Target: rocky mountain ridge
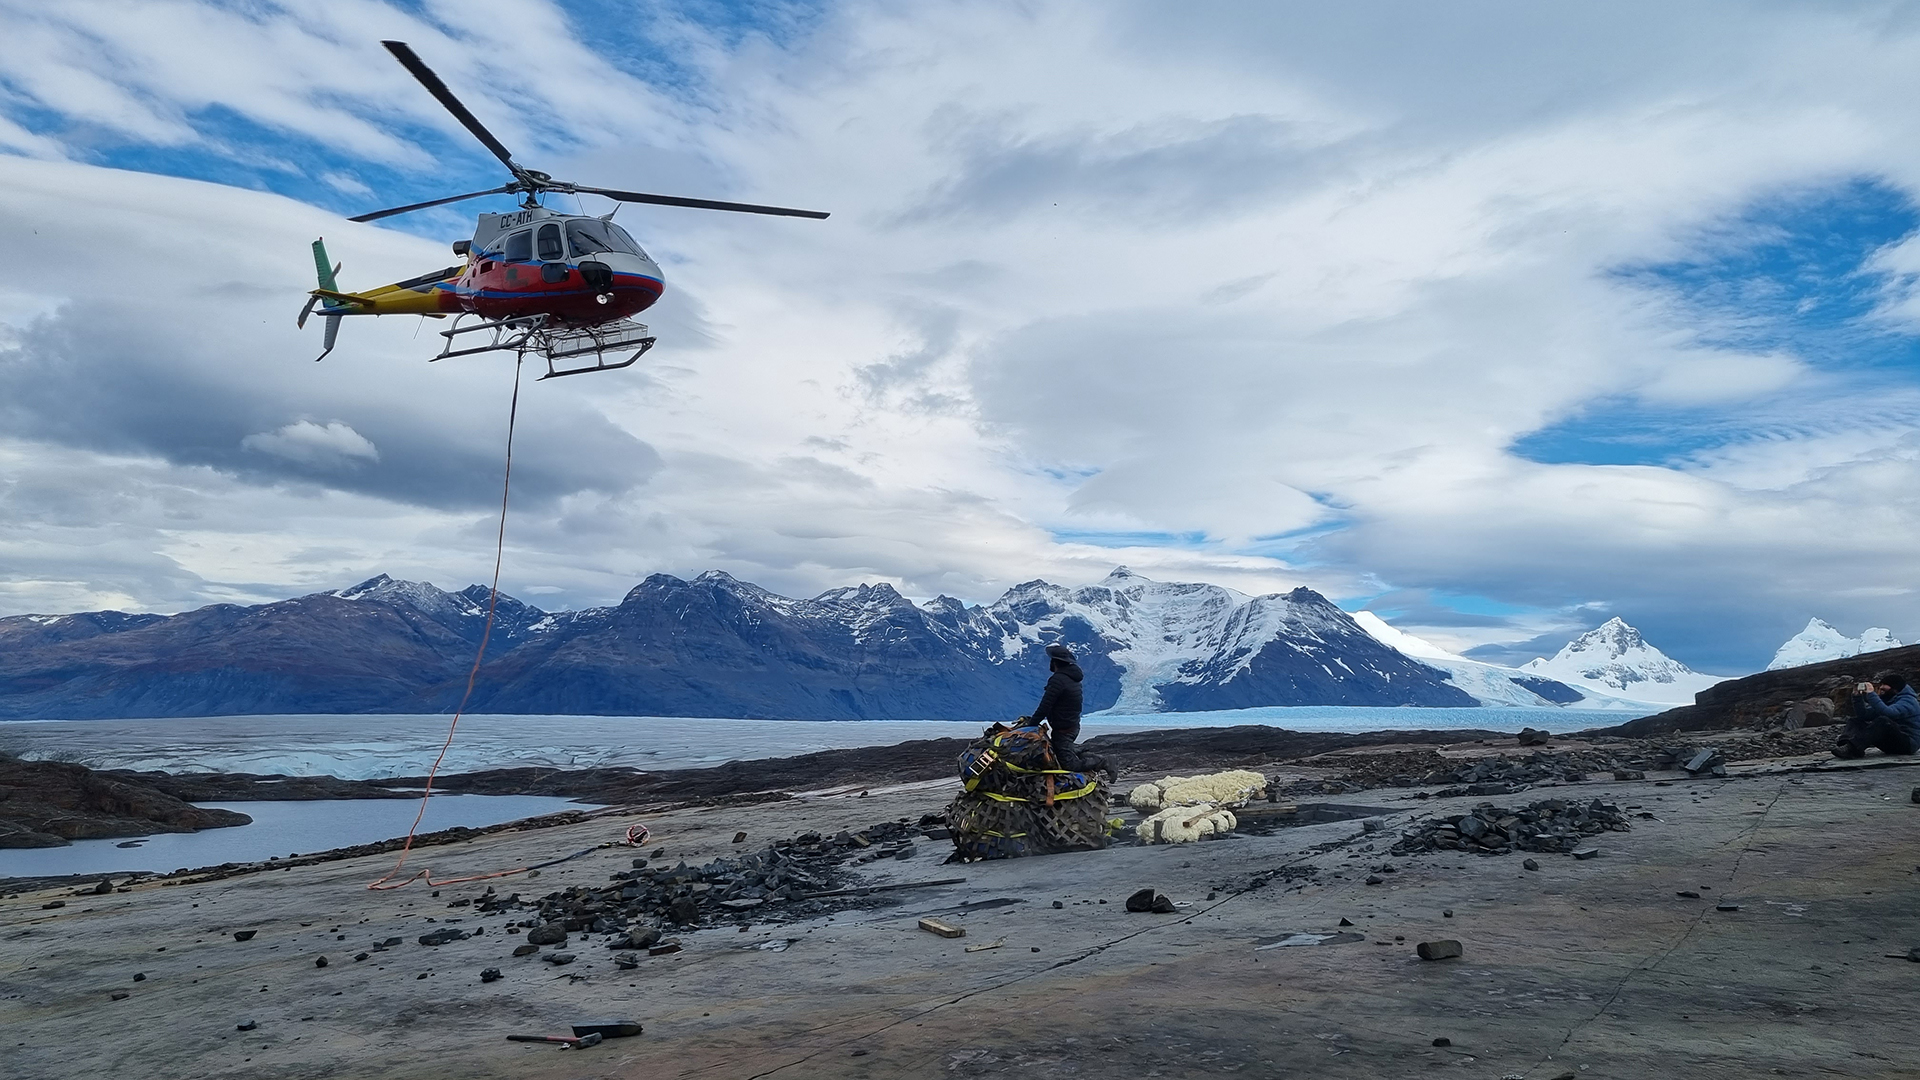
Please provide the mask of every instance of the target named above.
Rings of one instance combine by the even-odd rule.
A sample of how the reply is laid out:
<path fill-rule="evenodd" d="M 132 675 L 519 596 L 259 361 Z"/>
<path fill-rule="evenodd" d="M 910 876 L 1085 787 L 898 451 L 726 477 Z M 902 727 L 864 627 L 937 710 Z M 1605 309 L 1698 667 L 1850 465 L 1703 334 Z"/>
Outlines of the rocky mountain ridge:
<path fill-rule="evenodd" d="M 1379 643 L 1335 605 L 1308 589 L 1254 598 L 1212 585 L 1157 583 L 1121 568 L 1097 584 L 1069 589 L 1037 580 L 1014 587 L 993 604 L 969 606 L 947 596 L 916 604 L 885 584 L 836 589 L 807 600 L 783 597 L 715 570 L 690 580 L 654 574 L 612 606 L 551 614 L 503 595 L 470 710 L 514 714 L 658 715 L 812 719 L 995 719 L 1030 710 L 1046 677 L 1044 645 L 1064 641 L 1082 658 L 1087 710 L 1188 711 L 1275 705 L 1473 706 L 1480 703 L 1441 672 Z M 381 575 L 349 588 L 250 607 L 222 604 L 171 616 L 108 613 L 0 618 L 0 718 L 84 718 L 316 712 L 438 712 L 455 707 L 485 622 L 488 591 L 479 585 L 454 593 Z"/>

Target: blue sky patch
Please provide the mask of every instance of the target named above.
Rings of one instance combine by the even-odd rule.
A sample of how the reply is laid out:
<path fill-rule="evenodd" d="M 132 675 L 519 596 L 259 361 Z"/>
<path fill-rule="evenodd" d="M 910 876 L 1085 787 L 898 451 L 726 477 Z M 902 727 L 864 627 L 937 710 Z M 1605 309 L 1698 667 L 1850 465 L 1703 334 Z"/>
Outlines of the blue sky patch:
<path fill-rule="evenodd" d="M 1920 338 L 1875 319 L 1888 276 L 1868 265 L 1876 253 L 1920 230 L 1920 209 L 1907 194 L 1873 179 L 1855 179 L 1838 185 L 1772 197 L 1756 203 L 1734 217 L 1701 232 L 1690 257 L 1670 261 L 1619 267 L 1610 275 L 1623 285 L 1666 298 L 1678 319 L 1695 328 L 1696 345 L 1745 353 L 1787 353 L 1826 376 L 1828 397 L 1856 395 L 1870 379 L 1877 388 L 1920 386 Z M 1670 465 L 1693 454 L 1750 437 L 1755 416 L 1777 411 L 1819 411 L 1804 387 L 1795 387 L 1790 401 L 1743 401 L 1736 407 L 1669 407 L 1620 396 L 1592 402 L 1577 415 L 1517 439 L 1511 450 L 1522 458 L 1548 464 Z"/>
<path fill-rule="evenodd" d="M 1205 531 L 1175 531 L 1081 530 L 1051 529 L 1049 534 L 1057 541 L 1063 543 L 1078 543 L 1110 548 L 1141 547 L 1200 547 L 1209 543 Z"/>

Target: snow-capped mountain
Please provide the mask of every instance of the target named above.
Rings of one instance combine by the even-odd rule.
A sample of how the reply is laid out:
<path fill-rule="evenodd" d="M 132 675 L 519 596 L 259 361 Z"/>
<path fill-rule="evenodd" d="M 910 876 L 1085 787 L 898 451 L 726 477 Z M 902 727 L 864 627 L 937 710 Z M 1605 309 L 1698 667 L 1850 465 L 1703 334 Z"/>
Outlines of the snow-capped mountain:
<path fill-rule="evenodd" d="M 1454 684 L 1484 705 L 1532 707 L 1562 706 L 1573 707 L 1625 707 L 1628 703 L 1606 696 L 1578 690 L 1552 678 L 1473 660 L 1450 652 L 1426 640 L 1393 627 L 1371 611 L 1354 612 L 1353 619 L 1375 639 L 1417 661 L 1441 671 Z"/>
<path fill-rule="evenodd" d="M 650 576 L 614 606 L 548 614 L 504 595 L 470 709 L 498 713 L 711 716 L 824 719 L 901 718 L 1006 718 L 1031 709 L 1046 678 L 1045 644 L 1064 641 L 1081 657 L 1086 711 L 1185 711 L 1281 705 L 1472 706 L 1478 702 L 1441 672 L 1380 644 L 1334 604 L 1308 589 L 1255 598 L 1215 586 L 1155 582 L 1122 569 L 1096 584 L 1075 589 L 1029 581 L 984 607 L 942 597 L 916 605 L 886 584 L 837 589 L 810 599 L 786 598 L 714 570 L 689 581 L 666 575 Z M 222 715 L 238 713 L 444 711 L 457 704 L 485 621 L 488 590 L 478 585 L 455 593 L 382 575 L 349 588 L 251 607 L 217 605 L 173 616 L 101 614 L 0 618 L 0 718 Z"/>
<path fill-rule="evenodd" d="M 1522 666 L 1520 670 L 1600 693 L 1654 704 L 1692 704 L 1695 694 L 1725 678 L 1694 672 L 1646 642 L 1638 631 L 1617 617 L 1567 643 L 1553 659 L 1537 658 Z"/>
<path fill-rule="evenodd" d="M 1900 647 L 1902 643 L 1886 628 L 1870 627 L 1857 638 L 1848 637 L 1822 619 L 1812 618 L 1801 632 L 1783 643 L 1765 670 L 1773 671 Z"/>
<path fill-rule="evenodd" d="M 1108 709 L 1118 714 L 1256 707 L 1265 704 L 1315 704 L 1469 706 L 1477 703 L 1423 666 L 1380 644 L 1348 614 L 1310 589 L 1253 597 L 1215 585 L 1155 582 L 1121 566 L 1097 584 L 1070 589 L 1037 581 L 1017 586 L 983 612 L 1006 631 L 1005 649 L 1058 639 L 1073 645 L 1086 667 L 1088 652 L 1113 669 L 1119 691 Z"/>

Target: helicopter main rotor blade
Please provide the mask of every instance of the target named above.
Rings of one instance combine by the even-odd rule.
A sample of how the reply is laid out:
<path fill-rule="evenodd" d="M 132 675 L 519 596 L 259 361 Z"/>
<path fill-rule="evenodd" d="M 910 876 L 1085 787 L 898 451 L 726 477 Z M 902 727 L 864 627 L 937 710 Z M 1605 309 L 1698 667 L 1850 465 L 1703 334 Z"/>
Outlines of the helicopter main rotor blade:
<path fill-rule="evenodd" d="M 784 216 L 824 219 L 829 218 L 829 213 L 807 210 L 692 198 L 633 192 L 568 184 L 567 190 L 602 195 L 619 201 Z"/>
<path fill-rule="evenodd" d="M 455 96 L 446 85 L 411 49 L 405 42 L 383 39 L 382 44 L 448 111 L 519 178 L 524 170 L 513 159 L 511 153 Z"/>
<path fill-rule="evenodd" d="M 367 222 L 426 208 L 488 195 L 514 193 L 521 190 L 519 184 L 509 184 L 498 188 L 457 195 L 378 211 L 349 218 L 353 222 Z"/>

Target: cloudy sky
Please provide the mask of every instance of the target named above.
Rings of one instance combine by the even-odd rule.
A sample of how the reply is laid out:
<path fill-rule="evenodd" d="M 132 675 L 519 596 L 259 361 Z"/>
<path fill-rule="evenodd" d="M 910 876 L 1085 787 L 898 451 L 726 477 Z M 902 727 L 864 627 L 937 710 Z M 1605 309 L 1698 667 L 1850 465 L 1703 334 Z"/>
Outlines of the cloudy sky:
<path fill-rule="evenodd" d="M 720 568 L 791 595 L 869 580 L 984 602 L 1019 580 L 1094 581 L 1122 562 L 1149 576 L 1268 592 L 1303 584 L 1475 656 L 1524 660 L 1617 613 L 1674 656 L 1710 672 L 1752 671 L 1810 616 L 1920 638 L 1920 5 L 1892 3 L 877 3 L 202 2 L 0 3 L 0 615 L 258 602 L 388 573 L 457 588 L 489 574 L 512 363 L 495 356 L 429 364 L 439 326 L 406 319 L 348 320 L 339 350 L 318 365 L 319 325 L 294 330 L 319 235 L 356 289 L 443 267 L 488 200 L 357 226 L 345 215 L 504 182 L 500 169 L 377 44 L 406 39 L 525 163 L 578 182 L 824 209 L 825 223 L 629 205 L 618 216 L 664 266 L 670 292 L 647 317 L 661 343 L 638 368 L 524 388 L 504 587 L 550 609 L 613 602 L 644 574 Z"/>

